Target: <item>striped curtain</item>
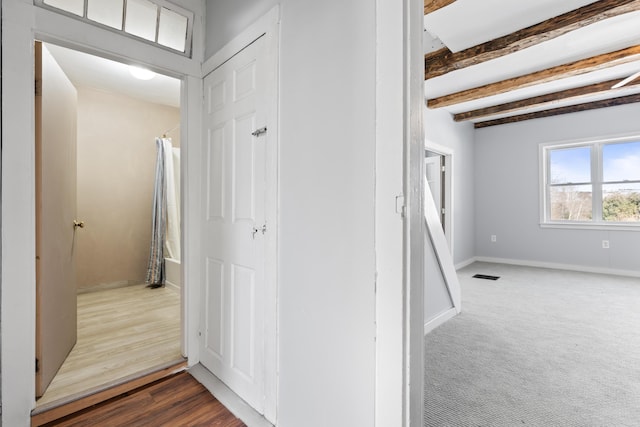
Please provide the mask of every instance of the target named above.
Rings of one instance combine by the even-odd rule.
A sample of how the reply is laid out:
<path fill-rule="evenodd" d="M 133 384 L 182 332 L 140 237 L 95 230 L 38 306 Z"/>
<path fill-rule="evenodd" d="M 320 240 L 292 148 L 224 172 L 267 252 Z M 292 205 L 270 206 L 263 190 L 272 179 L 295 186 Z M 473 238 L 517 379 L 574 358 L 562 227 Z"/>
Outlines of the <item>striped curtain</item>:
<path fill-rule="evenodd" d="M 157 138 L 155 139 L 157 151 L 155 181 L 152 210 L 152 232 L 150 252 L 146 280 L 149 287 L 155 288 L 164 286 L 165 276 L 164 253 L 164 246 L 166 235 L 167 205 L 166 186 L 165 159 L 165 149 L 162 139 Z"/>

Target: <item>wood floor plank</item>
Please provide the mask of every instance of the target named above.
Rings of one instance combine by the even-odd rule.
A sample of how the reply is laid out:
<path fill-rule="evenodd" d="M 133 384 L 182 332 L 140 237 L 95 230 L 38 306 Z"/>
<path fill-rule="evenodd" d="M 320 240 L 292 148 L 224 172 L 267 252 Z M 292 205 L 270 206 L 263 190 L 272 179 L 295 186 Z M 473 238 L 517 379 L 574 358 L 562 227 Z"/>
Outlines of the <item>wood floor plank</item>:
<path fill-rule="evenodd" d="M 124 378 L 121 383 L 116 383 L 105 389 L 93 392 L 84 397 L 80 397 L 76 398 L 72 396 L 69 401 L 58 405 L 51 404 L 52 407 L 42 406 L 36 409 L 31 418 L 31 427 L 37 427 L 95 405 L 149 384 L 178 372 L 184 371 L 187 365 L 186 360 L 178 363 L 170 365 L 163 369 L 153 369 L 147 374 L 141 376 L 135 375 L 134 378 Z"/>
<path fill-rule="evenodd" d="M 78 341 L 46 392 L 37 402 L 37 407 L 47 406 L 52 403 L 148 369 L 181 359 L 180 340 L 180 295 L 170 288 L 150 289 L 141 284 L 122 288 L 104 290 L 78 295 Z"/>
<path fill-rule="evenodd" d="M 85 410 L 48 424 L 47 427 L 59 426 L 65 427 L 124 426 L 130 427 L 167 426 L 208 426 L 231 427 L 247 427 L 244 423 L 232 414 L 199 383 L 186 372 L 182 372 Z"/>

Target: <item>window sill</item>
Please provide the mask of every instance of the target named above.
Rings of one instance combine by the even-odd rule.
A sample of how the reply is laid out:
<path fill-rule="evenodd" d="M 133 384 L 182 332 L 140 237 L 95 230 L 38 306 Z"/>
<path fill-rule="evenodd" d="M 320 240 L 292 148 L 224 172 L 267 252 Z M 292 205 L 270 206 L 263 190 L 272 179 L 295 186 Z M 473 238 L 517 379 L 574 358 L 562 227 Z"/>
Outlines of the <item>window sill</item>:
<path fill-rule="evenodd" d="M 555 222 L 544 222 L 539 224 L 541 228 L 562 229 L 581 229 L 596 230 L 619 231 L 640 231 L 640 223 L 636 224 L 622 223 L 577 223 Z"/>

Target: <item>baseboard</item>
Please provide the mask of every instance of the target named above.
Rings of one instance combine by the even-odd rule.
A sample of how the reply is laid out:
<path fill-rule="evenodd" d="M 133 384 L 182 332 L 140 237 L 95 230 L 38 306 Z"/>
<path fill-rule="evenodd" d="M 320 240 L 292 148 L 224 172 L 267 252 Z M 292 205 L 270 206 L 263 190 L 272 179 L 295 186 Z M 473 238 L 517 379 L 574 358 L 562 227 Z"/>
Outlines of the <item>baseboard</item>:
<path fill-rule="evenodd" d="M 454 266 L 456 270 L 459 270 L 475 262 L 476 262 L 476 257 L 473 257 L 459 263 Z"/>
<path fill-rule="evenodd" d="M 271 423 L 258 413 L 201 364 L 197 364 L 187 370 L 198 381 L 234 415 L 245 423 L 249 427 L 274 427 Z"/>
<path fill-rule="evenodd" d="M 170 289 L 179 293 L 180 291 L 180 286 L 177 285 L 169 281 L 165 281 L 165 286 Z"/>
<path fill-rule="evenodd" d="M 631 277 L 640 277 L 640 271 L 614 269 L 606 268 L 567 264 L 547 262 L 500 258 L 488 257 L 476 257 L 474 261 L 482 262 L 512 265 L 534 267 L 572 271 L 592 273 Z"/>
<path fill-rule="evenodd" d="M 140 281 L 122 280 L 123 281 L 118 281 L 93 285 L 86 287 L 82 287 L 77 289 L 77 294 L 81 294 L 101 291 L 122 288 L 137 285 L 144 284 L 144 281 Z"/>
<path fill-rule="evenodd" d="M 438 315 L 424 324 L 424 335 L 426 335 L 458 314 L 457 310 L 454 308 L 452 308 Z"/>

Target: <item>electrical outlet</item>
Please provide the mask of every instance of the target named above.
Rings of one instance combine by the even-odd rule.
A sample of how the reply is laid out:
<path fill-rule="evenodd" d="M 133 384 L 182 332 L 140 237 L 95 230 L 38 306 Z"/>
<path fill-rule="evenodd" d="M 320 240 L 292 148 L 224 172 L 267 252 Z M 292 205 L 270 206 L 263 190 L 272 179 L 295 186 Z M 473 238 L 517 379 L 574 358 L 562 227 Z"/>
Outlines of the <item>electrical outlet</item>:
<path fill-rule="evenodd" d="M 607 240 L 602 240 L 602 248 L 605 249 L 609 249 L 610 245 L 609 246 L 609 241 Z"/>
<path fill-rule="evenodd" d="M 491 235 L 491 242 L 495 243 L 497 240 L 497 236 L 495 235 Z"/>

